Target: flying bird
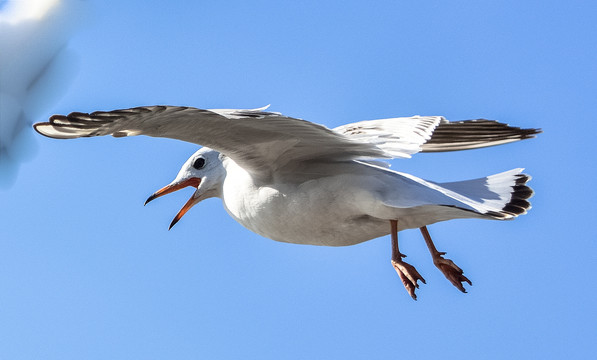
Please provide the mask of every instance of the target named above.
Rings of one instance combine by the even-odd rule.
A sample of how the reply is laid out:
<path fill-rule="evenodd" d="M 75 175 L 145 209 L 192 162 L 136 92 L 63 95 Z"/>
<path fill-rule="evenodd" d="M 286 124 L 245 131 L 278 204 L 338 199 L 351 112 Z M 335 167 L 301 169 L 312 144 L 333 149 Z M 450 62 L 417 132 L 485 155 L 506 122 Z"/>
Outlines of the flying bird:
<path fill-rule="evenodd" d="M 196 204 L 207 198 L 219 197 L 230 216 L 248 229 L 262 236 L 281 242 L 329 246 L 344 246 L 356 244 L 390 234 L 392 247 L 391 262 L 410 296 L 416 300 L 415 290 L 424 279 L 399 250 L 397 233 L 401 230 L 419 228 L 430 251 L 434 264 L 456 288 L 466 293 L 463 283 L 472 284 L 459 267 L 435 247 L 426 226 L 441 221 L 462 218 L 509 220 L 527 212 L 531 206 L 528 200 L 534 192 L 526 184 L 530 179 L 520 168 L 478 179 L 441 183 L 425 180 L 409 174 L 391 170 L 385 159 L 408 158 L 419 152 L 440 152 L 472 149 L 503 144 L 534 137 L 541 130 L 513 127 L 496 121 L 481 119 L 451 122 L 440 116 L 419 116 L 362 121 L 331 129 L 319 124 L 266 111 L 267 107 L 255 109 L 204 109 L 174 106 L 147 106 L 119 110 L 88 113 L 74 112 L 67 115 L 54 115 L 46 122 L 34 124 L 35 131 L 52 138 L 63 139 L 109 135 L 116 137 L 142 135 L 177 139 L 205 146 L 186 161 L 173 181 L 150 196 L 145 203 L 188 186 L 197 189 L 173 219 L 170 229 Z"/>

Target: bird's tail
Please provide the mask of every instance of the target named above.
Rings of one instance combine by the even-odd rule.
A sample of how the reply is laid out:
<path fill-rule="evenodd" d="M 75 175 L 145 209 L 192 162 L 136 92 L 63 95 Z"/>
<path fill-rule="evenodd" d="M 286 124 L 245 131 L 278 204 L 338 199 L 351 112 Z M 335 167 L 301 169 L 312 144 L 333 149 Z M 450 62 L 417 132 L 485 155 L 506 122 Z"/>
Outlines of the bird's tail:
<path fill-rule="evenodd" d="M 522 173 L 523 169 L 519 168 L 482 178 L 470 180 L 437 184 L 442 187 L 448 189 L 466 197 L 475 203 L 474 208 L 481 213 L 496 219 L 512 219 L 527 212 L 532 207 L 528 200 L 533 194 L 533 190 L 525 184 L 531 180 L 531 176 Z"/>

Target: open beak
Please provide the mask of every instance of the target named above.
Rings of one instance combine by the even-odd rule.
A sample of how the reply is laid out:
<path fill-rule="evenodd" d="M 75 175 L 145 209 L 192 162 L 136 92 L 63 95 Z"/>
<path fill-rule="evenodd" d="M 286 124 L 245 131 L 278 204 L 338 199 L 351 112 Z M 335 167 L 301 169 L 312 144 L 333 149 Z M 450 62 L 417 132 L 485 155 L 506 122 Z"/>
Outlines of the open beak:
<path fill-rule="evenodd" d="M 174 192 L 183 188 L 191 186 L 197 188 L 201 182 L 201 178 L 191 178 L 179 183 L 170 184 L 160 189 L 153 194 L 146 200 L 145 205 L 151 201 L 157 198 L 170 193 Z M 169 227 L 169 230 L 175 225 L 190 208 L 200 201 L 200 198 L 195 198 L 194 194 L 185 204 L 178 213 L 177 213 Z"/>

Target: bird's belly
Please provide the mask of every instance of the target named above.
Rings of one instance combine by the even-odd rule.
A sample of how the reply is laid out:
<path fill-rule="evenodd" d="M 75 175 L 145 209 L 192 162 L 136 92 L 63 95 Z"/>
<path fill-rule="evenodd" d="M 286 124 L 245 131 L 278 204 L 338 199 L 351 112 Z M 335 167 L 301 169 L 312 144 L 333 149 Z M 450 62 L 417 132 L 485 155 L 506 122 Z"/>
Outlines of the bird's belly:
<path fill-rule="evenodd" d="M 356 194 L 348 192 L 339 197 L 335 191 L 326 191 L 320 184 L 315 192 L 311 186 L 299 186 L 289 191 L 265 187 L 242 191 L 234 191 L 223 198 L 226 209 L 233 218 L 248 229 L 263 236 L 277 241 L 302 244 L 333 246 L 341 246 L 352 245 L 388 234 L 390 229 L 387 221 L 367 216 L 357 205 L 360 201 L 355 198 Z"/>

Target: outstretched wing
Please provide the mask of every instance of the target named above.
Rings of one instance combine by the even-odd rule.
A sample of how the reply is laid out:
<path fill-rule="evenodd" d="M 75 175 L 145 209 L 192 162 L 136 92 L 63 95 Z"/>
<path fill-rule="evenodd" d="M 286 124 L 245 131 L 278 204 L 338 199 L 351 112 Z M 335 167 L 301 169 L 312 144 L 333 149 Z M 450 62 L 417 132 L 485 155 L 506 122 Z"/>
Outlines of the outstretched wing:
<path fill-rule="evenodd" d="M 422 152 L 439 152 L 465 150 L 492 146 L 504 144 L 526 139 L 534 138 L 536 134 L 541 133 L 541 129 L 515 127 L 493 120 L 481 119 L 458 121 L 451 122 L 443 119 L 433 132 L 431 139 L 422 145 Z"/>
<path fill-rule="evenodd" d="M 336 127 L 334 131 L 362 142 L 368 142 L 397 158 L 410 158 L 412 154 L 420 152 L 438 152 L 464 150 L 498 145 L 534 137 L 534 135 L 541 132 L 539 129 L 523 129 L 495 121 L 482 119 L 451 122 L 440 116 L 415 116 L 364 121 Z"/>
<path fill-rule="evenodd" d="M 34 124 L 34 128 L 41 134 L 52 138 L 65 139 L 109 135 L 117 137 L 140 135 L 171 138 L 207 146 L 227 155 L 244 168 L 256 175 L 266 178 L 289 163 L 310 160 L 344 160 L 362 158 L 386 158 L 390 156 L 372 144 L 354 140 L 320 125 L 272 112 L 266 112 L 264 108 L 249 110 L 218 109 L 206 110 L 189 107 L 165 106 L 149 106 L 103 112 L 84 113 L 76 112 L 66 115 L 53 115 L 48 122 Z"/>
<path fill-rule="evenodd" d="M 443 118 L 439 116 L 415 116 L 413 117 L 404 117 L 362 121 L 340 126 L 332 129 L 338 133 L 362 142 L 370 143 L 383 150 L 395 158 L 410 158 L 412 154 L 417 153 L 421 151 L 421 146 L 431 138 L 433 133 Z"/>

